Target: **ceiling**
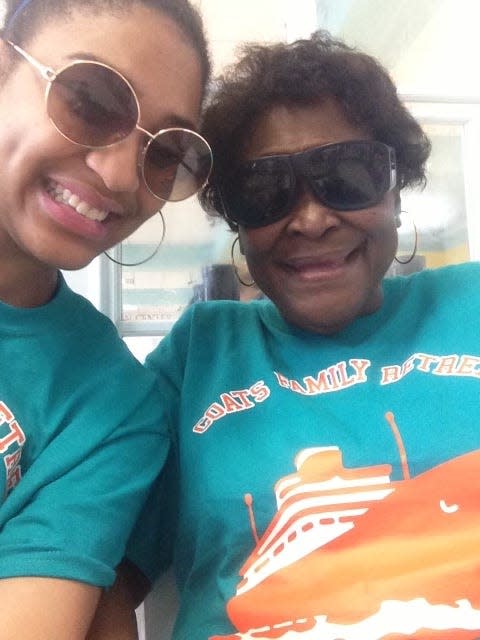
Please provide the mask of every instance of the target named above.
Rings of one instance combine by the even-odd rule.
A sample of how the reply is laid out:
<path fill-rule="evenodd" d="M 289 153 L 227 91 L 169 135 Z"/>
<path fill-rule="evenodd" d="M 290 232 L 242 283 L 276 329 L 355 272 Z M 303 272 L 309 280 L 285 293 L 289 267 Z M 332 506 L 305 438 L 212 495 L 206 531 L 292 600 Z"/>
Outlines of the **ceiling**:
<path fill-rule="evenodd" d="M 233 60 L 238 44 L 243 41 L 291 40 L 309 34 L 318 27 L 325 28 L 345 39 L 349 43 L 377 56 L 390 71 L 403 93 L 433 93 L 437 95 L 460 95 L 480 98 L 480 74 L 472 72 L 471 61 L 480 59 L 480 40 L 477 35 L 480 0 L 244 0 L 237 2 L 230 0 L 195 0 L 203 15 L 211 44 L 215 70 L 219 71 L 224 65 Z"/>

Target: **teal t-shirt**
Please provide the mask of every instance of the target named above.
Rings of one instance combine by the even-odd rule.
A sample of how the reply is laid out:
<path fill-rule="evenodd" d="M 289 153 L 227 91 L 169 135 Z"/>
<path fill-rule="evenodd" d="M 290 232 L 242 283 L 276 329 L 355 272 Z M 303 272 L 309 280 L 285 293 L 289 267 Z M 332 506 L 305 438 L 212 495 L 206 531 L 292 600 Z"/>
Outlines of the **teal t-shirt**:
<path fill-rule="evenodd" d="M 167 455 L 169 440 L 164 430 L 163 405 L 153 376 L 132 357 L 111 322 L 82 297 L 72 292 L 61 278 L 56 296 L 45 306 L 25 309 L 0 304 L 0 355 L 2 363 L 0 377 L 0 578 L 19 576 L 47 576 L 73 579 L 105 587 L 114 581 L 116 566 L 124 554 L 126 542 L 147 494 Z"/>
<path fill-rule="evenodd" d="M 478 425 L 480 390 L 480 264 L 464 264 L 384 281 L 384 303 L 377 313 L 363 317 L 335 336 L 312 335 L 287 325 L 269 301 L 199 303 L 191 307 L 147 360 L 169 407 L 169 422 L 175 442 L 177 487 L 171 489 L 172 503 L 178 490 L 177 525 L 173 516 L 170 524 L 181 603 L 174 640 L 349 640 L 393 637 L 459 639 L 480 637 L 480 475 L 480 429 Z M 164 551 L 167 525 L 157 535 Z"/>

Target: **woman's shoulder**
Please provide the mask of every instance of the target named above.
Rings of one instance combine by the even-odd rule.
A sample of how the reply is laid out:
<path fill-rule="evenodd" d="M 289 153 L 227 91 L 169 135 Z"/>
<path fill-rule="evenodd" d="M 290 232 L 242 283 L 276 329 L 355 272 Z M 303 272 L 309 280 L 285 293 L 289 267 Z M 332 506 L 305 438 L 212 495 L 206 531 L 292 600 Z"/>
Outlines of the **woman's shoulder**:
<path fill-rule="evenodd" d="M 263 309 L 271 303 L 265 299 L 246 302 L 231 300 L 215 300 L 195 303 L 184 314 L 191 322 L 198 323 L 203 323 L 208 322 L 217 325 L 227 322 L 237 321 L 248 322 L 257 318 L 261 315 Z"/>
<path fill-rule="evenodd" d="M 56 351 L 61 351 L 77 365 L 73 368 L 72 375 L 77 375 L 76 371 L 90 371 L 90 376 L 106 379 L 110 376 L 118 381 L 134 379 L 139 389 L 142 385 L 142 377 L 150 378 L 144 375 L 144 368 L 134 356 L 120 335 L 113 321 L 103 313 L 90 301 L 80 294 L 72 290 L 66 282 L 62 279 L 50 310 L 43 323 L 44 327 L 48 326 L 47 321 L 57 330 L 48 330 L 48 340 Z M 151 386 L 151 379 L 144 379 L 146 386 Z"/>
<path fill-rule="evenodd" d="M 425 273 L 428 277 L 440 281 L 444 281 L 467 280 L 471 278 L 477 278 L 480 273 L 480 262 L 475 261 L 463 262 L 465 263 L 452 264 L 424 270 L 423 272 L 419 272 L 420 274 Z"/>
<path fill-rule="evenodd" d="M 259 329 L 260 325 L 265 323 L 265 309 L 273 304 L 267 300 L 258 300 L 247 302 L 228 300 L 213 300 L 215 301 L 196 302 L 186 309 L 160 344 L 175 345 L 179 349 L 187 349 L 190 344 L 200 341 L 205 345 L 212 342 L 218 345 L 221 341 L 228 340 L 233 334 L 237 335 L 248 333 L 252 334 Z"/>
<path fill-rule="evenodd" d="M 0 320 L 2 328 L 19 336 L 41 337 L 45 340 L 59 341 L 73 339 L 78 340 L 93 333 L 116 332 L 113 322 L 102 313 L 86 298 L 72 290 L 60 273 L 57 288 L 51 299 L 41 305 L 33 307 L 15 307 L 0 303 Z"/>
<path fill-rule="evenodd" d="M 436 288 L 440 290 L 448 290 L 454 287 L 459 287 L 463 288 L 475 285 L 480 290 L 478 286 L 480 275 L 480 262 L 473 261 L 464 263 L 448 265 L 434 268 L 428 268 L 411 274 L 407 276 L 399 276 L 392 278 L 387 281 L 390 287 L 400 289 L 405 288 L 412 289 L 421 288 L 429 289 Z"/>

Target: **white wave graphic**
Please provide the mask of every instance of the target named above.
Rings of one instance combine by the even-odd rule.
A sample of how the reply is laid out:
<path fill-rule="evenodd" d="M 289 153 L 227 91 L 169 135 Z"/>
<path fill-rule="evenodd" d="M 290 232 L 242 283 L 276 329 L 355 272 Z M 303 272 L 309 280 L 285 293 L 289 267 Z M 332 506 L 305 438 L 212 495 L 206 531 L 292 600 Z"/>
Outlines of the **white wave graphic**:
<path fill-rule="evenodd" d="M 285 630 L 278 640 L 353 640 L 382 640 L 386 635 L 396 633 L 410 636 L 421 629 L 444 631 L 456 629 L 465 630 L 480 631 L 480 610 L 474 609 L 468 600 L 464 599 L 456 602 L 457 606 L 445 605 L 431 605 L 423 598 L 418 598 L 413 600 L 404 602 L 391 600 L 383 602 L 378 612 L 362 621 L 352 625 L 341 625 L 328 623 L 326 616 L 315 616 L 315 627 L 303 631 L 293 630 L 294 623 L 289 622 L 269 627 L 253 629 L 245 633 L 238 633 L 233 636 L 241 640 L 272 640 L 271 630 L 277 631 Z M 264 636 L 260 635 L 264 631 Z"/>

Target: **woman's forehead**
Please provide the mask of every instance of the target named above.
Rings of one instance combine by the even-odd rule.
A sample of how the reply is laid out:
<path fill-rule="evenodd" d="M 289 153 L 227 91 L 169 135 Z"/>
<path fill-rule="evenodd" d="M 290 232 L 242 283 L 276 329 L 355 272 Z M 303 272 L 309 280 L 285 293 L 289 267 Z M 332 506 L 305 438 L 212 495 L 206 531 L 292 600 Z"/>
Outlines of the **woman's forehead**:
<path fill-rule="evenodd" d="M 71 11 L 66 19 L 60 23 L 49 19 L 28 44 L 28 51 L 43 63 L 57 69 L 77 58 L 97 59 L 113 67 L 128 79 L 138 94 L 141 104 L 141 111 L 147 116 L 149 111 L 155 111 L 155 107 L 177 114 L 179 120 L 196 122 L 199 113 L 202 90 L 201 81 L 201 63 L 196 51 L 174 20 L 162 12 L 145 6 L 140 3 L 129 8 L 127 20 L 124 11 L 101 11 L 86 7 Z"/>
<path fill-rule="evenodd" d="M 251 158 L 279 153 L 293 153 L 317 146 L 338 142 L 360 139 L 372 139 L 365 129 L 349 121 L 341 105 L 333 98 L 326 98 L 315 102 L 291 104 L 284 104 L 274 105 L 259 116 L 255 121 L 250 129 L 248 137 L 244 145 L 244 153 L 247 158 Z"/>

